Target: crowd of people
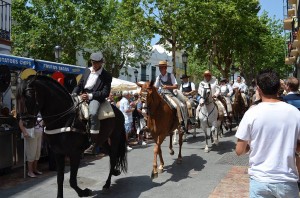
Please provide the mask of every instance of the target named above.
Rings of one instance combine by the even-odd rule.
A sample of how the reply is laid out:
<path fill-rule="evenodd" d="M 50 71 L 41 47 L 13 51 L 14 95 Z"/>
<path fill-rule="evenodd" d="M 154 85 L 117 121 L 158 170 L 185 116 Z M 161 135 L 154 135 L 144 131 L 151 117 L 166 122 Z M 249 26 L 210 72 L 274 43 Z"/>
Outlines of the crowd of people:
<path fill-rule="evenodd" d="M 182 82 L 179 86 L 175 77 L 172 73 L 167 72 L 168 65 L 166 61 L 160 61 L 158 65 L 160 73 L 157 77 L 154 84 L 160 94 L 166 95 L 166 99 L 176 107 L 180 127 L 184 130 L 186 126 L 185 119 L 195 117 L 192 109 L 195 101 L 199 102 L 198 109 L 203 105 L 204 99 L 199 96 L 199 92 L 205 83 L 209 85 L 213 98 L 221 100 L 220 97 L 224 97 L 230 100 L 234 92 L 238 90 L 243 94 L 244 101 L 246 106 L 254 105 L 244 114 L 235 136 L 237 137 L 236 151 L 238 155 L 249 153 L 250 163 L 249 171 L 250 179 L 250 197 L 256 197 L 268 195 L 283 197 L 298 197 L 298 188 L 297 183 L 299 179 L 300 165 L 300 121 L 300 105 L 299 80 L 294 77 L 288 77 L 286 81 L 280 80 L 278 74 L 270 70 L 261 72 L 248 87 L 241 76 L 237 76 L 236 82 L 229 82 L 225 77 L 219 80 L 213 76 L 210 71 L 205 71 L 203 75 L 204 79 L 199 83 L 198 94 L 195 85 L 186 74 L 181 76 Z M 145 113 L 144 104 L 138 93 L 133 94 L 127 91 L 120 93 L 111 93 L 112 76 L 103 68 L 104 58 L 102 53 L 92 53 L 90 57 L 92 66 L 86 69 L 85 73 L 73 92 L 78 94 L 82 99 L 89 102 L 89 109 L 91 144 L 87 151 L 95 154 L 95 140 L 101 129 L 97 116 L 100 104 L 106 101 L 120 109 L 124 116 L 128 152 L 133 149 L 130 144 L 130 137 L 133 133 L 138 145 L 146 146 L 145 138 L 147 113 Z M 28 171 L 27 175 L 33 178 L 43 173 L 38 168 L 38 161 L 40 157 L 43 127 L 42 118 L 38 117 L 37 124 L 33 131 L 24 128 L 21 119 L 18 123 L 26 143 L 26 156 Z"/>

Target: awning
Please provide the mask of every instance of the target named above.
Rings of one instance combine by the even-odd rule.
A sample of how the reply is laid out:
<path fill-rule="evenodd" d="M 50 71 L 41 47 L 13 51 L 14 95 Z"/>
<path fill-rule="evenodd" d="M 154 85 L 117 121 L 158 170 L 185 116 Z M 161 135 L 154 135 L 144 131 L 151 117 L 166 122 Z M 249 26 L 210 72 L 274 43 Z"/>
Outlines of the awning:
<path fill-rule="evenodd" d="M 58 63 L 48 61 L 40 60 L 36 60 L 36 70 L 39 71 L 59 71 L 64 73 L 77 74 L 83 74 L 85 70 L 85 68 L 83 67 L 73 65 Z"/>
<path fill-rule="evenodd" d="M 24 68 L 28 68 L 35 69 L 35 66 L 34 59 L 21 57 L 9 55 L 4 54 L 0 54 L 0 65 L 6 65 L 10 67 Z"/>

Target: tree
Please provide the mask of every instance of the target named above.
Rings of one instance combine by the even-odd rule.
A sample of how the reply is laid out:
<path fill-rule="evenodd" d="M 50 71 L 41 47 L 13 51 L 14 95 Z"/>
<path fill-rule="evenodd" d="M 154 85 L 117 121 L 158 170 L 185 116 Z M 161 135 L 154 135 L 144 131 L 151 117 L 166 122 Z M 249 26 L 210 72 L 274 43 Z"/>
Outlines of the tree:
<path fill-rule="evenodd" d="M 76 53 L 82 51 L 87 60 L 91 52 L 99 50 L 103 51 L 107 69 L 111 71 L 115 77 L 118 77 L 120 69 L 129 65 L 137 67 L 137 62 L 145 60 L 149 52 L 148 45 L 153 34 L 145 29 L 136 26 L 136 21 L 143 23 L 143 12 L 139 9 L 127 3 L 127 1 L 121 2 L 117 0 L 88 0 L 82 1 L 78 0 L 54 1 L 40 0 L 32 1 L 20 0 L 18 1 L 13 1 L 13 10 L 12 15 L 15 22 L 12 28 L 13 54 L 17 55 L 28 56 L 40 59 L 50 60 L 54 60 L 53 49 L 55 45 L 59 45 L 63 47 L 62 62 L 70 64 L 76 64 Z"/>

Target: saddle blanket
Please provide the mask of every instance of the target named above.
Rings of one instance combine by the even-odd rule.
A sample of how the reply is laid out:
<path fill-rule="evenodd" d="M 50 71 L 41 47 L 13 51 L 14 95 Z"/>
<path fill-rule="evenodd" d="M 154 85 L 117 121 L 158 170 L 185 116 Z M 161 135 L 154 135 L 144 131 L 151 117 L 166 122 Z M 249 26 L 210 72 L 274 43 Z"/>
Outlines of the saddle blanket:
<path fill-rule="evenodd" d="M 108 118 L 112 118 L 116 116 L 115 115 L 111 105 L 108 101 L 105 100 L 104 102 L 100 104 L 99 112 L 98 114 L 98 118 L 99 120 L 103 120 Z M 82 102 L 79 106 L 81 113 L 83 118 L 87 120 L 89 118 L 88 114 L 89 108 L 87 103 L 86 102 Z M 82 101 L 79 95 L 74 99 L 79 102 L 81 102 Z"/>

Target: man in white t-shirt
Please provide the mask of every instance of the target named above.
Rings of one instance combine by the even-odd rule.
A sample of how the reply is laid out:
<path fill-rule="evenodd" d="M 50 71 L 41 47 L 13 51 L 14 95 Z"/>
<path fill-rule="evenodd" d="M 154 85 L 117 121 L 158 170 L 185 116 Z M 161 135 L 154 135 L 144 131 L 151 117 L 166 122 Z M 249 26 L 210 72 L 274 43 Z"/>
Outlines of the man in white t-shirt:
<path fill-rule="evenodd" d="M 128 91 L 123 91 L 122 96 L 123 96 L 120 102 L 120 108 L 119 108 L 123 114 L 125 119 L 125 123 L 126 139 L 128 143 L 128 136 L 131 131 L 132 124 L 133 120 L 132 112 L 133 112 L 135 108 L 131 106 L 130 105 L 129 101 L 130 99 L 130 95 Z M 129 151 L 133 149 L 129 146 L 127 146 L 127 150 Z"/>
<path fill-rule="evenodd" d="M 277 97 L 277 92 L 280 87 L 280 80 L 278 74 L 269 70 L 260 73 L 257 77 L 257 89 L 262 100 L 262 102 L 251 108 L 247 111 L 241 121 L 235 136 L 238 138 L 236 148 L 237 155 L 241 155 L 249 152 L 249 168 L 248 172 L 250 176 L 250 197 L 299 197 L 299 192 L 297 182 L 298 178 L 298 174 L 295 162 L 295 151 L 299 149 L 300 135 L 300 113 L 298 109 L 293 106 L 281 101 Z"/>

